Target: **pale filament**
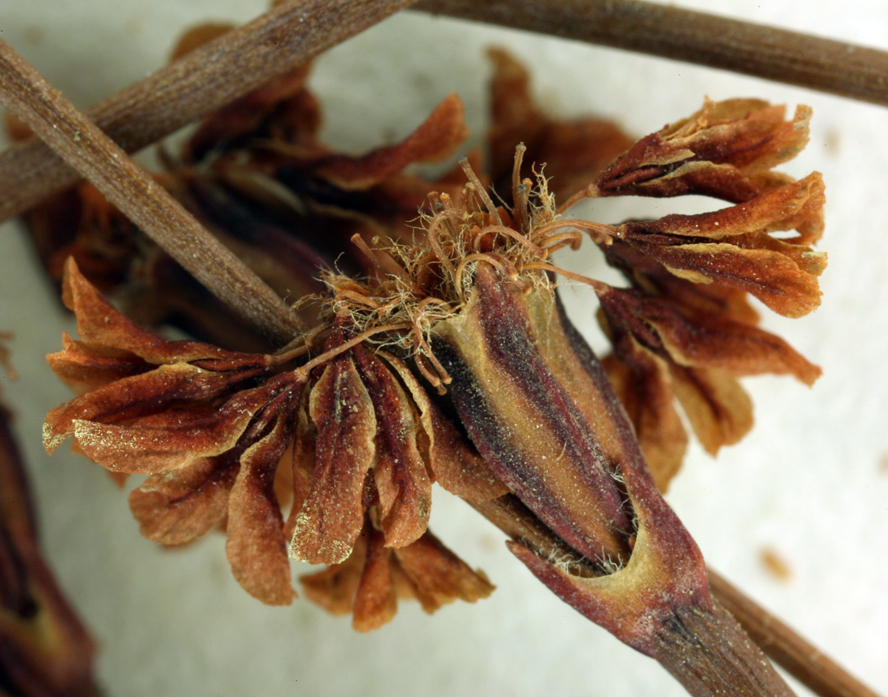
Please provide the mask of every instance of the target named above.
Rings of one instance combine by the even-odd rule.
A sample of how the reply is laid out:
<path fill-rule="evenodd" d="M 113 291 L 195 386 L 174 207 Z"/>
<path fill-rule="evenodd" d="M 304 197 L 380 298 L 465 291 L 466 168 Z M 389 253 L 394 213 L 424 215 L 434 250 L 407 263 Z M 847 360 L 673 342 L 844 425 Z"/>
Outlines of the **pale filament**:
<path fill-rule="evenodd" d="M 534 231 L 534 239 L 547 236 L 553 231 L 566 228 L 576 228 L 586 232 L 597 244 L 606 243 L 617 235 L 618 230 L 613 226 L 577 219 L 570 219 L 566 220 L 556 220 L 541 226 Z"/>
<path fill-rule="evenodd" d="M 371 249 L 364 239 L 356 232 L 350 239 L 371 262 L 378 268 L 384 272 L 402 279 L 406 283 L 410 284 L 412 280 L 406 270 L 389 255 L 382 250 L 378 250 Z"/>
<path fill-rule="evenodd" d="M 484 227 L 475 238 L 473 246 L 477 252 L 480 248 L 480 240 L 488 234 L 503 234 L 515 240 L 529 249 L 538 256 L 544 256 L 543 251 L 539 246 L 528 240 L 526 236 L 509 227 L 498 225 Z"/>
<path fill-rule="evenodd" d="M 499 225 L 504 225 L 497 208 L 472 168 L 467 159 L 461 158 L 460 165 L 469 180 L 476 195 L 481 199 L 491 216 L 496 219 Z"/>
<path fill-rule="evenodd" d="M 320 355 L 301 366 L 295 372 L 298 379 L 307 379 L 311 370 L 320 365 L 329 361 L 339 355 L 359 344 L 376 334 L 385 332 L 398 331 L 411 328 L 411 325 L 404 323 L 396 323 L 373 328 L 358 335 L 338 346 Z"/>
<path fill-rule="evenodd" d="M 610 286 L 593 278 L 565 270 L 550 264 L 542 263 L 529 263 L 522 265 L 522 271 L 529 269 L 537 269 L 558 274 L 575 281 L 581 282 L 590 286 L 599 294 L 610 291 Z"/>

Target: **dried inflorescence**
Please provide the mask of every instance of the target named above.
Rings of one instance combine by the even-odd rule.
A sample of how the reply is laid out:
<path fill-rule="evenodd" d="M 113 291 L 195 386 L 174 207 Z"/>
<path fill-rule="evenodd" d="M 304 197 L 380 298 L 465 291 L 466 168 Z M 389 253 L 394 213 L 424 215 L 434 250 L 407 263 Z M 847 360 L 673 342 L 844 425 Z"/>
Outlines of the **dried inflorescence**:
<path fill-rule="evenodd" d="M 464 134 L 459 100 L 449 96 L 407 140 L 360 157 L 336 156 L 317 142 L 317 105 L 304 86 L 305 70 L 286 76 L 207 121 L 190 140 L 175 170 L 175 189 L 204 218 L 226 226 L 229 243 L 255 254 L 290 292 L 298 289 L 306 331 L 278 353 L 230 351 L 199 341 L 167 341 L 136 326 L 106 302 L 71 262 L 66 269 L 65 302 L 77 314 L 80 342 L 65 336 L 63 351 L 50 357 L 53 369 L 83 395 L 49 413 L 45 438 L 49 451 L 72 435 L 79 450 L 114 473 L 150 475 L 129 500 L 145 536 L 164 544 L 185 544 L 224 523 L 232 572 L 245 589 L 268 604 L 289 603 L 293 597 L 288 556 L 331 568 L 302 580 L 308 596 L 335 612 L 353 611 L 355 627 L 369 630 L 392 618 L 397 596 L 414 596 L 430 611 L 452 598 L 475 600 L 493 589 L 427 531 L 433 481 L 477 504 L 512 493 L 602 575 L 626 568 L 641 528 L 660 507 L 635 435 L 661 491 L 679 466 L 687 438 L 674 404 L 676 397 L 708 451 L 738 440 L 751 426 L 751 405 L 735 377 L 766 372 L 789 373 L 810 384 L 820 372 L 780 339 L 758 328 L 747 292 L 782 314 L 796 317 L 816 307 L 824 256 L 810 249 L 822 230 L 823 185 L 816 173 L 799 181 L 771 171 L 806 142 L 807 110 L 784 122 L 781 109 L 750 100 L 706 104 L 698 114 L 636 143 L 606 167 L 606 159 L 629 144 L 619 132 L 596 121 L 562 124 L 544 118 L 529 101 L 526 72 L 504 54 L 496 53 L 492 179 L 508 185 L 506 205 L 496 205 L 472 162 L 462 162 L 462 185 L 451 172 L 434 183 L 401 173 L 406 164 L 438 158 L 452 151 Z M 584 198 L 621 195 L 669 196 L 703 192 L 734 204 L 716 212 L 607 225 L 564 218 L 568 206 Z M 615 352 L 600 365 L 562 312 L 554 292 L 559 275 L 592 285 L 601 300 L 601 319 Z M 630 284 L 622 289 L 562 271 L 550 259 L 557 249 L 578 246 L 588 235 Z M 541 169 L 541 156 L 562 163 L 553 180 L 582 181 L 582 188 L 559 208 Z M 517 136 L 522 113 L 533 127 L 504 175 L 502 149 Z M 702 565 L 693 542 L 676 533 L 694 571 L 685 574 L 699 581 Z M 330 250 L 346 254 L 335 271 Z M 522 556 L 542 579 L 547 569 Z M 527 161 L 537 172 L 531 180 L 522 173 Z"/>
<path fill-rule="evenodd" d="M 770 168 L 793 157 L 807 143 L 810 109 L 798 107 L 792 121 L 783 121 L 783 109 L 755 100 L 731 100 L 719 103 L 707 102 L 698 113 L 643 139 L 615 161 L 593 185 L 596 194 L 663 196 L 705 194 L 736 203 L 732 207 L 700 215 L 668 216 L 658 221 L 628 223 L 603 232 L 608 243 L 602 247 L 608 263 L 621 271 L 633 288 L 600 292 L 601 321 L 614 346 L 614 354 L 603 361 L 629 413 L 661 489 L 679 468 L 686 444 L 684 429 L 674 407 L 674 392 L 699 440 L 711 454 L 743 437 L 752 426 L 752 404 L 736 377 L 764 373 L 790 373 L 810 386 L 821 372 L 779 338 L 756 327 L 758 316 L 745 297 L 749 292 L 778 313 L 797 318 L 820 305 L 817 277 L 826 265 L 825 254 L 810 249 L 823 232 L 824 183 L 817 172 L 797 181 Z M 795 235 L 776 237 L 773 233 L 795 229 Z"/>
<path fill-rule="evenodd" d="M 48 451 L 72 435 L 80 451 L 114 473 L 151 475 L 129 498 L 144 535 L 168 546 L 190 542 L 226 520 L 227 552 L 235 577 L 250 592 L 271 605 L 291 602 L 288 552 L 313 563 L 337 564 L 349 558 L 369 515 L 383 532 L 388 547 L 407 548 L 426 533 L 431 483 L 436 477 L 466 498 L 492 498 L 504 492 L 470 447 L 412 381 L 406 389 L 396 375 L 410 376 L 395 356 L 375 356 L 334 328 L 324 362 L 312 361 L 294 370 L 292 364 L 307 352 L 306 346 L 275 355 L 235 353 L 194 341 L 166 341 L 137 327 L 109 305 L 70 263 L 65 282 L 65 301 L 78 317 L 79 342 L 66 336 L 64 350 L 49 357 L 55 373 L 85 393 L 48 415 L 44 436 Z M 479 598 L 491 590 L 488 584 L 442 549 L 439 556 L 458 570 L 454 584 L 468 585 Z M 418 585 L 414 592 L 421 597 L 430 591 Z M 422 542 L 423 556 L 436 557 Z M 475 470 L 463 466 L 474 457 Z M 286 521 L 281 510 L 291 509 Z"/>

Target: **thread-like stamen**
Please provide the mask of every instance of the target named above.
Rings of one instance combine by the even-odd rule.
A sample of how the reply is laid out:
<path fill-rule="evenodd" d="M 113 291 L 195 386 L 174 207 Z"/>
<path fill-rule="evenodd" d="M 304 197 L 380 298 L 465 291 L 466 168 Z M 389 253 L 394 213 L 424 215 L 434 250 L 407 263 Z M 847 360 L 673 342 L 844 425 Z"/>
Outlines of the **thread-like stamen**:
<path fill-rule="evenodd" d="M 520 178 L 520 171 L 524 155 L 526 151 L 526 147 L 523 142 L 517 146 L 513 165 L 512 180 L 513 208 L 513 216 L 517 211 L 517 215 L 520 231 L 526 235 L 529 230 L 528 204 L 529 196 L 529 188 Z"/>
<path fill-rule="evenodd" d="M 573 195 L 555 211 L 555 215 L 561 215 L 574 205 L 585 199 L 594 199 L 600 196 L 599 188 L 591 183 L 589 186 Z"/>
<path fill-rule="evenodd" d="M 400 295 L 396 295 L 387 302 L 377 306 L 376 311 L 379 316 L 385 316 L 404 302 L 402 297 Z"/>
<path fill-rule="evenodd" d="M 472 185 L 475 192 L 484 204 L 491 216 L 502 226 L 503 222 L 500 216 L 497 208 L 481 182 L 477 176 L 466 158 L 460 159 L 460 165 Z"/>
<path fill-rule="evenodd" d="M 412 279 L 405 269 L 383 250 L 370 248 L 359 233 L 355 233 L 350 239 L 368 259 L 378 268 L 385 273 L 402 279 L 405 283 L 412 284 Z"/>
<path fill-rule="evenodd" d="M 327 330 L 328 326 L 324 324 L 315 327 L 300 336 L 296 338 L 278 351 L 272 357 L 272 366 L 280 366 L 310 351 L 314 340 L 321 334 Z"/>
<path fill-rule="evenodd" d="M 496 268 L 505 275 L 509 275 L 507 266 L 499 260 L 495 258 L 490 253 L 477 253 L 466 256 L 460 263 L 454 275 L 454 286 L 462 302 L 466 302 L 463 292 L 462 276 L 465 268 L 468 264 L 480 261 L 486 261 Z"/>
<path fill-rule="evenodd" d="M 450 219 L 457 219 L 461 218 L 460 213 L 454 209 L 450 209 L 436 215 L 430 224 L 426 233 L 427 239 L 433 252 L 440 262 L 452 276 L 456 273 L 456 268 L 453 264 L 448 254 L 446 254 L 440 243 L 439 228 Z"/>
<path fill-rule="evenodd" d="M 521 270 L 533 269 L 537 269 L 554 273 L 576 281 L 581 282 L 590 286 L 600 295 L 608 292 L 612 289 L 609 285 L 595 279 L 579 274 L 574 273 L 550 264 L 542 263 L 529 263 L 522 265 Z"/>
<path fill-rule="evenodd" d="M 451 198 L 449 194 L 445 192 L 441 192 L 438 196 L 441 204 L 444 207 L 445 211 L 451 211 L 456 209 Z"/>
<path fill-rule="evenodd" d="M 578 250 L 581 245 L 583 237 L 581 232 L 577 231 L 570 231 L 561 233 L 555 233 L 542 240 L 540 244 L 541 249 L 545 252 L 545 256 L 549 256 L 559 249 L 568 246 L 574 251 Z"/>
<path fill-rule="evenodd" d="M 441 379 L 425 365 L 426 357 L 420 353 L 418 351 L 414 356 L 415 365 L 422 376 L 437 390 L 440 395 L 446 394 L 446 390 L 443 386 Z"/>
<path fill-rule="evenodd" d="M 532 242 L 524 235 L 511 228 L 499 225 L 492 225 L 481 229 L 475 238 L 473 245 L 476 251 L 480 251 L 480 240 L 488 234 L 502 234 L 508 236 L 529 249 L 537 256 L 542 257 L 544 256 L 543 250 L 538 246 Z"/>
<path fill-rule="evenodd" d="M 347 298 L 359 304 L 364 305 L 369 308 L 375 310 L 379 310 L 381 306 L 377 301 L 370 297 L 361 293 L 347 289 L 337 288 L 336 293 L 336 299 L 337 301 L 340 297 Z"/>
<path fill-rule="evenodd" d="M 448 384 L 452 383 L 452 379 L 444 367 L 438 360 L 422 333 L 419 327 L 417 326 L 419 350 L 415 354 L 429 361 L 439 377 L 436 387 L 440 387 L 441 383 Z M 438 390 L 442 394 L 446 391 L 442 388 Z"/>
<path fill-rule="evenodd" d="M 420 324 L 423 320 L 427 320 L 424 311 L 427 306 L 431 304 L 438 305 L 444 308 L 446 314 L 452 314 L 453 310 L 450 304 L 438 298 L 429 297 L 422 300 L 417 307 L 414 323 L 414 332 L 416 336 L 417 345 L 424 355 L 432 365 L 439 375 L 444 384 L 450 384 L 451 378 L 446 370 L 436 357 L 425 337 L 425 330 Z"/>
<path fill-rule="evenodd" d="M 569 219 L 565 220 L 556 220 L 541 226 L 534 231 L 533 239 L 544 238 L 548 236 L 554 231 L 567 228 L 575 228 L 586 232 L 596 244 L 607 244 L 613 237 L 618 236 L 618 228 L 614 226 L 577 219 Z"/>
<path fill-rule="evenodd" d="M 297 379 L 307 379 L 311 370 L 319 365 L 327 362 L 376 334 L 406 329 L 410 329 L 412 325 L 405 323 L 396 323 L 373 328 L 366 331 L 309 361 L 305 364 L 297 368 L 295 372 Z"/>
<path fill-rule="evenodd" d="M 451 315 L 454 311 L 451 305 L 443 299 L 432 297 L 426 297 L 417 305 L 417 313 L 422 314 L 426 306 L 430 304 L 439 305 L 445 309 L 445 315 Z"/>

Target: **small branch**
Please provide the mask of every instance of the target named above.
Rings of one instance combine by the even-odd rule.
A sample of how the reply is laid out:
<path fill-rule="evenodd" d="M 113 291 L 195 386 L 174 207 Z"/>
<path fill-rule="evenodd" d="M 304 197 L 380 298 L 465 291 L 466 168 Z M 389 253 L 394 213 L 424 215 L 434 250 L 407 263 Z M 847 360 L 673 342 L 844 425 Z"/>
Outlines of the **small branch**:
<path fill-rule="evenodd" d="M 197 49 L 166 67 L 110 97 L 86 112 L 88 117 L 125 151 L 132 153 L 205 116 L 376 23 L 416 0 L 296 0 L 279 5 L 255 20 Z M 33 139 L 9 148 L 0 154 L 0 221 L 18 214 L 50 195 L 77 181 L 79 176 L 39 140 Z"/>
<path fill-rule="evenodd" d="M 714 600 L 731 614 L 762 652 L 820 697 L 880 697 L 775 617 L 762 608 L 714 571 L 708 569 L 711 593 Z M 511 538 L 552 557 L 568 561 L 574 573 L 594 576 L 598 571 L 595 566 L 581 557 L 539 521 L 534 514 L 511 494 L 491 501 L 469 504 Z"/>
<path fill-rule="evenodd" d="M 673 615 L 655 630 L 658 640 L 657 648 L 653 655 L 694 697 L 713 697 L 724 695 L 735 697 L 793 697 L 794 694 L 768 661 L 764 657 L 760 648 L 752 642 L 735 619 L 716 602 L 710 607 L 689 606 L 676 608 Z"/>
<path fill-rule="evenodd" d="M 268 335 L 281 343 L 287 343 L 297 330 L 297 321 L 289 309 L 275 293 L 205 229 L 161 186 L 156 182 L 5 43 L 0 38 L 0 95 L 10 110 L 42 138 L 71 166 L 98 188 L 102 194 L 220 299 Z"/>
<path fill-rule="evenodd" d="M 768 656 L 820 697 L 879 697 L 876 693 L 855 678 L 790 628 L 746 596 L 722 577 L 709 569 L 710 590 L 718 600 L 738 621 L 750 636 Z"/>
<path fill-rule="evenodd" d="M 472 0 L 423 0 L 415 7 L 425 11 L 603 45 L 736 72 L 888 106 L 888 53 L 877 50 L 789 31 L 687 10 L 676 7 L 631 0 L 491 0 L 487 2 Z"/>
<path fill-rule="evenodd" d="M 680 562 L 672 573 L 656 571 L 659 553 L 642 525 L 630 562 L 616 573 L 608 573 L 591 565 L 537 519 L 535 515 L 511 494 L 491 501 L 471 505 L 511 537 L 508 547 L 544 585 L 576 610 L 634 648 L 655 659 L 695 697 L 715 697 L 719 695 L 737 695 L 741 697 L 793 697 L 792 692 L 762 653 L 745 634 L 738 623 L 704 592 L 696 593 L 693 579 L 682 578 L 684 565 Z M 602 607 L 613 622 L 599 622 Z"/>

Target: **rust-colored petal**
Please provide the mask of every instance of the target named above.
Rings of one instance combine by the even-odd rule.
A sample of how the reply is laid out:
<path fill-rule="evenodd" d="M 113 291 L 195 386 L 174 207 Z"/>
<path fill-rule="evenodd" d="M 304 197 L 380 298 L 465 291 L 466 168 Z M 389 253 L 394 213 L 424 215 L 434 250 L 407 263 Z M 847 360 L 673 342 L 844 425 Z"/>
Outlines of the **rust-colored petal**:
<path fill-rule="evenodd" d="M 429 532 L 409 545 L 395 549 L 386 546 L 384 534 L 367 521 L 349 559 L 320 572 L 301 577 L 306 597 L 336 615 L 353 612 L 353 627 L 360 632 L 378 628 L 392 619 L 397 609 L 397 598 L 417 598 L 426 612 L 432 613 L 443 605 L 459 598 L 470 603 L 489 596 L 494 587 L 481 572 L 473 571 Z"/>
<path fill-rule="evenodd" d="M 325 159 L 316 173 L 334 185 L 346 190 L 365 190 L 398 173 L 408 165 L 420 162 L 436 162 L 450 156 L 469 133 L 464 121 L 464 104 L 454 92 L 446 97 L 414 132 L 398 144 L 377 149 L 360 158 L 335 156 Z"/>
<path fill-rule="evenodd" d="M 706 451 L 714 456 L 722 445 L 733 445 L 749 432 L 753 424 L 752 402 L 748 395 L 731 373 L 724 370 L 697 368 L 687 368 L 671 364 L 670 368 L 673 390 L 690 422 L 695 433 Z"/>
<path fill-rule="evenodd" d="M 508 488 L 494 473 L 468 440 L 430 399 L 425 390 L 401 360 L 389 354 L 382 354 L 399 376 L 409 392 L 420 412 L 420 421 L 423 431 L 419 444 L 436 482 L 448 491 L 470 501 L 483 501 L 496 498 L 508 492 Z"/>
<path fill-rule="evenodd" d="M 785 106 L 772 106 L 760 100 L 736 99 L 719 102 L 707 101 L 697 113 L 640 140 L 612 163 L 596 183 L 601 196 L 634 195 L 663 197 L 691 194 L 709 195 L 734 202 L 742 202 L 790 181 L 789 176 L 769 171 L 773 167 L 794 157 L 807 144 L 810 107 L 798 106 L 791 121 L 784 121 Z"/>
<path fill-rule="evenodd" d="M 432 613 L 444 605 L 456 599 L 472 602 L 489 596 L 495 588 L 482 573 L 474 571 L 445 546 L 431 532 L 426 532 L 421 538 L 409 546 L 393 550 L 401 569 L 407 577 L 413 592 L 427 613 Z"/>
<path fill-rule="evenodd" d="M 608 264 L 620 270 L 633 286 L 649 295 L 667 298 L 672 304 L 695 313 L 717 314 L 725 319 L 749 325 L 756 325 L 760 319 L 759 314 L 751 306 L 746 292 L 714 283 L 697 283 L 676 276 L 660 263 L 621 240 L 615 239 L 603 249 Z"/>
<path fill-rule="evenodd" d="M 648 349 L 660 353 L 679 365 L 725 369 L 739 376 L 763 374 L 792 374 L 801 381 L 811 386 L 822 371 L 798 353 L 786 342 L 775 335 L 751 325 L 727 319 L 716 313 L 687 313 L 665 298 L 650 297 L 633 290 L 611 289 L 600 294 L 602 308 L 611 324 L 618 323 L 645 343 Z"/>
<path fill-rule="evenodd" d="M 44 446 L 50 454 L 68 437 L 74 434 L 76 423 L 89 421 L 118 422 L 162 412 L 175 403 L 186 401 L 211 399 L 217 396 L 230 386 L 231 376 L 221 373 L 213 373 L 185 363 L 160 366 L 151 371 L 124 378 L 76 398 L 50 411 L 47 416 L 43 430 Z"/>
<path fill-rule="evenodd" d="M 355 630 L 363 632 L 374 630 L 391 621 L 397 611 L 397 596 L 395 583 L 393 577 L 393 553 L 384 535 L 368 524 L 365 528 L 367 539 L 367 555 L 360 581 L 356 589 L 353 604 L 353 626 Z"/>
<path fill-rule="evenodd" d="M 778 374 L 790 373 L 807 385 L 812 385 L 822 372 L 820 368 L 809 362 L 780 337 L 757 328 L 712 317 L 695 318 L 695 323 L 675 312 L 671 312 L 667 312 L 656 318 L 649 315 L 644 318 L 653 324 L 666 350 L 677 364 L 692 366 L 706 366 L 726 369 L 737 375 Z"/>
<path fill-rule="evenodd" d="M 291 454 L 291 472 L 292 500 L 288 518 L 284 527 L 284 533 L 287 540 L 292 539 L 297 519 L 308 496 L 310 489 L 312 476 L 315 468 L 317 431 L 308 412 L 308 401 L 305 394 L 295 416 L 295 427 L 296 431 Z"/>
<path fill-rule="evenodd" d="M 238 471 L 236 458 L 229 453 L 217 458 L 203 458 L 182 469 L 152 475 L 139 487 L 130 494 L 129 503 L 133 515 L 139 523 L 141 535 L 166 546 L 186 544 L 204 535 L 216 526 L 226 517 L 230 492 Z"/>
<path fill-rule="evenodd" d="M 746 202 L 712 212 L 688 215 L 672 214 L 653 221 L 630 222 L 620 227 L 628 237 L 665 235 L 728 241 L 732 236 L 763 232 L 771 232 L 797 229 L 808 237 L 819 237 L 823 227 L 823 206 L 825 202 L 825 187 L 821 175 L 815 172 L 800 180 L 786 184 Z"/>
<path fill-rule="evenodd" d="M 316 443 L 316 460 L 308 496 L 297 517 L 289 554 L 294 559 L 316 563 L 337 564 L 349 556 L 363 525 L 364 515 L 363 499 L 366 475 L 375 461 L 377 424 L 372 401 L 350 356 L 344 355 L 332 360 L 326 367 L 310 395 L 310 413 L 318 432 Z"/>
<path fill-rule="evenodd" d="M 156 473 L 184 467 L 203 457 L 213 457 L 233 448 L 259 408 L 272 398 L 271 388 L 264 386 L 236 394 L 218 408 L 207 407 L 169 411 L 139 419 L 132 425 L 124 426 L 77 419 L 73 423 L 73 434 L 82 453 L 95 462 L 113 471 L 132 473 Z"/>
<path fill-rule="evenodd" d="M 752 294 L 778 313 L 792 317 L 804 315 L 819 306 L 821 293 L 816 279 L 826 266 L 826 255 L 794 242 L 817 236 L 822 225 L 823 185 L 820 175 L 815 173 L 804 179 L 763 194 L 751 201 L 714 212 L 695 215 L 670 215 L 655 221 L 630 222 L 615 228 L 615 234 L 637 250 L 648 256 L 679 277 L 698 283 L 714 282 L 732 289 Z M 768 233 L 794 227 L 801 232 L 799 239 L 784 241 L 771 237 Z"/>
<path fill-rule="evenodd" d="M 426 531 L 431 507 L 431 482 L 417 444 L 417 424 L 408 398 L 388 368 L 377 358 L 358 346 L 353 351 L 355 363 L 374 406 L 377 425 L 376 448 L 376 460 L 373 468 L 374 480 L 379 497 L 380 523 L 385 535 L 385 544 L 390 547 L 402 547 L 418 539 Z M 371 558 L 374 551 L 371 544 Z"/>
<path fill-rule="evenodd" d="M 502 193 L 510 190 L 515 147 L 519 143 L 526 145 L 524 160 L 528 166 L 547 167 L 546 171 L 556 173 L 550 185 L 557 201 L 587 187 L 614 158 L 632 145 L 633 140 L 627 136 L 613 123 L 605 120 L 590 118 L 566 121 L 549 118 L 536 107 L 531 91 L 530 74 L 523 65 L 502 49 L 494 48 L 487 51 L 495 70 L 490 84 L 491 100 L 491 127 L 488 134 L 489 170 L 495 190 Z"/>
<path fill-rule="evenodd" d="M 484 501 L 496 498 L 508 492 L 508 488 L 495 474 L 467 439 L 429 398 L 425 390 L 402 361 L 388 353 L 383 356 L 398 374 L 420 411 L 420 421 L 425 435 L 420 444 L 436 481 L 445 489 L 469 501 Z"/>
<path fill-rule="evenodd" d="M 79 271 L 72 258 L 66 263 L 63 290 L 63 301 L 77 316 L 78 333 L 82 342 L 128 351 L 150 363 L 158 364 L 211 359 L 222 361 L 248 362 L 254 364 L 264 362 L 259 355 L 234 353 L 202 342 L 185 340 L 181 341 L 168 341 L 138 327 L 107 302 Z"/>
<path fill-rule="evenodd" d="M 319 572 L 301 576 L 300 580 L 306 598 L 316 603 L 332 614 L 343 615 L 352 611 L 355 596 L 363 574 L 367 551 L 367 535 L 361 534 L 356 541 L 351 555 L 342 563 L 333 565 Z"/>
<path fill-rule="evenodd" d="M 117 380 L 151 370 L 154 366 L 128 352 L 102 347 L 90 346 L 71 337 L 63 331 L 62 340 L 62 351 L 48 355 L 47 360 L 53 372 L 75 392 L 81 394 L 86 391 L 95 389 Z"/>
<path fill-rule="evenodd" d="M 810 313 L 820 305 L 821 292 L 816 277 L 799 268 L 798 264 L 785 255 L 767 249 L 748 249 L 722 243 L 699 243 L 664 246 L 642 243 L 637 247 L 660 262 L 673 273 L 696 282 L 717 282 L 727 287 L 747 292 L 759 299 L 772 310 L 786 317 L 797 318 Z"/>
<path fill-rule="evenodd" d="M 235 578 L 247 592 L 267 604 L 280 605 L 291 603 L 294 594 L 291 585 L 287 544 L 283 531 L 283 519 L 274 486 L 276 470 L 294 435 L 295 425 L 293 416 L 300 399 L 304 383 L 295 383 L 270 403 L 244 436 L 247 442 L 253 441 L 240 456 L 240 469 L 229 499 L 226 551 Z"/>

